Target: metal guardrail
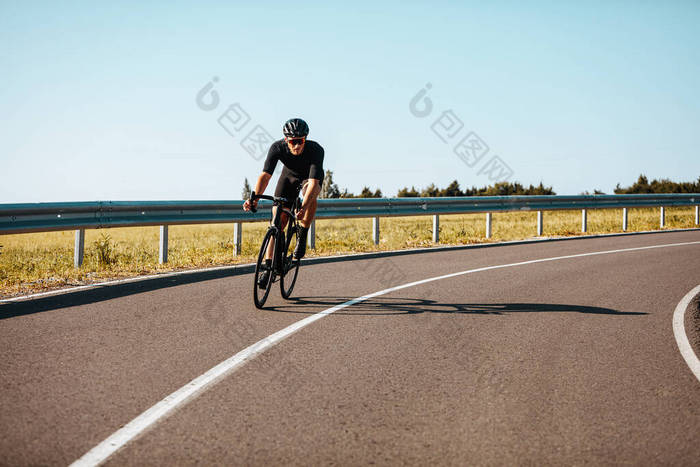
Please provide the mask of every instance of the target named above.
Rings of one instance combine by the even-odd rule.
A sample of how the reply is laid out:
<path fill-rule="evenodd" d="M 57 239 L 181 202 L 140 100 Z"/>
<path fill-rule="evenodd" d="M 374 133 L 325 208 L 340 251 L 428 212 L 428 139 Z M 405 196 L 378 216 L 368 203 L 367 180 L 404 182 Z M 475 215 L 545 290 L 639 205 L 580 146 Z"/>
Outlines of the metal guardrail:
<path fill-rule="evenodd" d="M 270 218 L 270 201 L 261 201 L 259 211 L 255 214 L 243 211 L 241 200 L 226 201 L 119 201 L 54 203 L 0 204 L 0 234 L 8 234 L 62 230 L 106 228 L 136 226 L 220 223 L 247 222 L 262 221 Z M 510 211 L 534 211 L 636 207 L 686 206 L 700 204 L 700 194 L 656 194 L 648 195 L 530 196 L 459 197 L 425 198 L 381 198 L 319 199 L 316 218 L 327 218 L 405 216 Z"/>
<path fill-rule="evenodd" d="M 270 220 L 271 202 L 261 200 L 257 214 L 243 211 L 242 200 L 224 201 L 113 201 L 52 203 L 0 204 L 0 235 L 63 230 L 76 230 L 76 266 L 82 265 L 82 253 L 84 246 L 84 229 L 93 229 L 138 226 L 161 226 L 160 261 L 167 262 L 167 226 L 185 224 L 235 223 L 234 254 L 240 253 L 241 223 Z M 497 196 L 475 197 L 327 199 L 319 200 L 316 218 L 344 218 L 373 217 L 373 237 L 376 244 L 379 240 L 379 217 L 400 216 L 433 215 L 433 241 L 438 243 L 439 219 L 440 214 L 486 213 L 486 237 L 491 237 L 491 213 L 510 211 L 538 211 L 537 235 L 542 235 L 542 211 L 582 209 L 582 232 L 586 231 L 587 209 L 623 208 L 622 228 L 627 230 L 627 208 L 660 207 L 660 226 L 664 227 L 664 208 L 672 206 L 695 206 L 695 224 L 698 224 L 700 198 L 697 194 L 586 195 L 572 196 Z M 310 247 L 314 248 L 314 228 L 310 232 Z"/>

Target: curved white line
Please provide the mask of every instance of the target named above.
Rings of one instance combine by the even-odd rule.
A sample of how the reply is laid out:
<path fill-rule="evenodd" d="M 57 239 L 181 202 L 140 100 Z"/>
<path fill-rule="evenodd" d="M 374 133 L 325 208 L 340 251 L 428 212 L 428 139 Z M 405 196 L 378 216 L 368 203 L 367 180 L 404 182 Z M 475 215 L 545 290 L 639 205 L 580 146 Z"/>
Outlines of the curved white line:
<path fill-rule="evenodd" d="M 73 463 L 72 466 L 93 466 L 101 463 L 118 450 L 160 420 L 247 362 L 292 334 L 314 322 L 337 311 L 363 301 L 399 290 L 443 279 L 484 271 L 565 259 L 651 249 L 700 244 L 700 241 L 620 249 L 561 256 L 479 268 L 444 275 L 408 283 L 362 296 L 327 309 L 303 319 L 257 342 L 222 362 L 157 403 L 110 436 Z"/>
<path fill-rule="evenodd" d="M 696 295 L 700 294 L 700 285 L 698 285 L 684 296 L 682 300 L 678 303 L 673 315 L 673 329 L 675 338 L 681 354 L 685 360 L 690 369 L 700 382 L 700 361 L 691 346 L 685 331 L 684 322 L 685 312 Z"/>

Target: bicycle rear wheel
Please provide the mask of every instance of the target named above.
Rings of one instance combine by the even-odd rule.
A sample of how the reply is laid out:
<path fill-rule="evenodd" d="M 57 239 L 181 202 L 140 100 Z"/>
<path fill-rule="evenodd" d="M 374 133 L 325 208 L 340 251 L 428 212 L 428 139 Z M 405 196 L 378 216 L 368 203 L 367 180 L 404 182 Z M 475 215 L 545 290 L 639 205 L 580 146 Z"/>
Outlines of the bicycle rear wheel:
<path fill-rule="evenodd" d="M 299 239 L 298 226 L 294 223 L 290 222 L 286 237 L 285 247 L 283 251 L 283 270 L 280 279 L 281 296 L 286 299 L 290 297 L 296 281 L 300 264 L 300 260 L 293 257 L 293 253 Z"/>
<path fill-rule="evenodd" d="M 276 243 L 277 234 L 273 229 L 269 229 L 264 237 L 258 257 L 255 270 L 254 279 L 254 292 L 253 294 L 255 306 L 260 309 L 262 309 L 264 304 L 267 299 L 276 274 L 274 268 L 274 260 L 268 269 L 265 265 L 265 254 L 271 241 L 273 242 L 273 260 L 277 252 L 277 241 Z M 259 278 L 265 270 L 269 270 L 268 282 L 264 288 L 258 286 Z"/>

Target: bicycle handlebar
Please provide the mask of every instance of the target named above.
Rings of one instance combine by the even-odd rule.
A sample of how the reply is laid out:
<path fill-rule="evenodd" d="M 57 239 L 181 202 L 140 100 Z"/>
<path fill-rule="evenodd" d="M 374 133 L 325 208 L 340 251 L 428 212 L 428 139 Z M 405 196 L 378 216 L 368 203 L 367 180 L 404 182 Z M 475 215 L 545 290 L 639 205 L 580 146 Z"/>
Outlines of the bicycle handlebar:
<path fill-rule="evenodd" d="M 253 213 L 257 213 L 257 208 L 254 207 L 252 203 L 258 199 L 264 199 L 272 201 L 276 204 L 282 203 L 286 203 L 289 201 L 283 197 L 277 197 L 266 195 L 258 195 L 253 191 L 249 199 L 251 203 L 250 208 Z"/>

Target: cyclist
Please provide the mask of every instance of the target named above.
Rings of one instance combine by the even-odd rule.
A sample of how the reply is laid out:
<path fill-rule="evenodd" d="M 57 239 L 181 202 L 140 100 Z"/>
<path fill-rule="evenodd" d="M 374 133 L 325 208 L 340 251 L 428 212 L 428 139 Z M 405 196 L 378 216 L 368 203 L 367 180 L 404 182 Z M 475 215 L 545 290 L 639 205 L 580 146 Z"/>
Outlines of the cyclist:
<path fill-rule="evenodd" d="M 284 197 L 289 201 L 285 205 L 289 210 L 301 191 L 303 201 L 299 210 L 295 213 L 301 226 L 298 243 L 294 252 L 294 258 L 301 259 L 305 254 L 308 230 L 314 218 L 317 206 L 317 198 L 320 192 L 324 176 L 323 164 L 324 150 L 318 143 L 307 139 L 309 128 L 306 122 L 299 118 L 292 118 L 283 125 L 284 139 L 274 142 L 271 146 L 264 164 L 263 171 L 257 179 L 254 190 L 256 194 L 263 194 L 279 160 L 284 166 L 275 190 L 275 197 Z M 265 269 L 259 278 L 258 285 L 265 288 L 269 279 L 274 244 L 270 243 L 265 256 Z M 249 211 L 252 207 L 257 208 L 258 199 L 254 201 L 246 200 L 243 205 L 244 211 Z M 283 231 L 286 226 L 288 219 L 287 214 L 281 213 L 281 227 Z"/>

